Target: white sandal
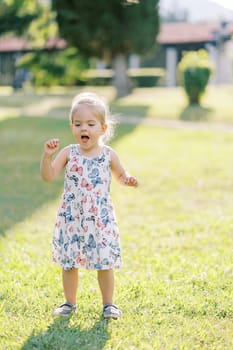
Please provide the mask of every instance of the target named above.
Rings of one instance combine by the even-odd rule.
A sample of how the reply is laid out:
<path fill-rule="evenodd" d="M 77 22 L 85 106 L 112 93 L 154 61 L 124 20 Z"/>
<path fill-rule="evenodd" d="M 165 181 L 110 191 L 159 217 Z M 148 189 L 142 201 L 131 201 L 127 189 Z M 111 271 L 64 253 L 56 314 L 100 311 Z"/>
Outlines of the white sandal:
<path fill-rule="evenodd" d="M 103 306 L 103 317 L 106 319 L 117 319 L 122 316 L 122 312 L 119 310 L 117 306 L 111 303 L 108 303 Z"/>
<path fill-rule="evenodd" d="M 67 317 L 71 315 L 77 308 L 76 305 L 74 305 L 68 302 L 65 302 L 65 303 L 61 305 L 57 308 L 54 310 L 53 315 L 56 316 L 62 316 Z"/>

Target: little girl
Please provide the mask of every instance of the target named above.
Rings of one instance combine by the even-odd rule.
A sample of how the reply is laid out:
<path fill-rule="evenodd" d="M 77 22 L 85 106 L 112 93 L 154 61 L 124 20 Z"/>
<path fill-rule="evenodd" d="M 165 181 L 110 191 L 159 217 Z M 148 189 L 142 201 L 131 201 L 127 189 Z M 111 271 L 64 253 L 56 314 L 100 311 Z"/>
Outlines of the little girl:
<path fill-rule="evenodd" d="M 137 179 L 128 174 L 121 164 L 119 159 L 114 150 L 103 143 L 103 138 L 109 136 L 112 131 L 112 124 L 109 117 L 107 106 L 101 98 L 92 93 L 81 93 L 74 98 L 70 114 L 70 128 L 77 143 L 69 145 L 62 149 L 53 160 L 53 156 L 59 148 L 59 140 L 55 138 L 48 140 L 44 145 L 44 150 L 41 161 L 41 176 L 46 181 L 54 181 L 65 167 L 64 190 L 56 218 L 53 241 L 53 260 L 62 267 L 62 275 L 64 294 L 66 302 L 53 311 L 55 315 L 69 316 L 76 308 L 76 294 L 78 286 L 78 269 L 83 268 L 98 271 L 98 281 L 102 297 L 104 318 L 112 318 L 116 319 L 121 316 L 121 311 L 113 304 L 114 276 L 113 269 L 121 266 L 121 254 L 118 227 L 109 193 L 111 180 L 111 174 L 123 185 L 137 187 L 138 183 Z"/>

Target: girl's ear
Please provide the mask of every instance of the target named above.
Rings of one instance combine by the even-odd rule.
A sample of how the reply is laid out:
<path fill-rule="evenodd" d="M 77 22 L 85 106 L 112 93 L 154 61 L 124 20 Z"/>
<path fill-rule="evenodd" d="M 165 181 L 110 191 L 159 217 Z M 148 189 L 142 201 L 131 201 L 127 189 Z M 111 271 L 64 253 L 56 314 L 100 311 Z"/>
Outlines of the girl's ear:
<path fill-rule="evenodd" d="M 103 124 L 102 127 L 102 132 L 104 135 L 107 130 L 108 126 L 107 124 Z"/>

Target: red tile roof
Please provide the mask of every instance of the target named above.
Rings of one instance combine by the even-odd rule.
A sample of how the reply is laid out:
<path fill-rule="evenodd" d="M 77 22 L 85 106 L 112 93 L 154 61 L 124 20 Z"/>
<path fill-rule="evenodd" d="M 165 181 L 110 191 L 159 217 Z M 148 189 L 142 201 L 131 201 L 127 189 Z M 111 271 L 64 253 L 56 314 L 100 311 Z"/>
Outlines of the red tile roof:
<path fill-rule="evenodd" d="M 181 44 L 199 42 L 208 42 L 213 40 L 213 33 L 220 28 L 220 23 L 192 23 L 184 22 L 186 23 L 177 22 L 175 23 L 165 23 L 161 24 L 161 29 L 157 39 L 159 43 L 164 45 L 175 44 Z M 33 48 L 27 43 L 25 39 L 19 38 L 10 38 L 2 37 L 0 40 L 0 52 L 25 51 Z M 57 38 L 52 38 L 54 39 L 49 39 L 45 47 L 45 48 L 50 49 L 56 48 L 57 49 L 61 49 L 65 48 L 66 44 L 65 40 Z M 233 36 L 233 22 L 226 27 Z"/>
<path fill-rule="evenodd" d="M 0 38 L 0 52 L 7 52 L 22 51 L 26 51 L 32 49 L 32 46 L 28 44 L 26 40 L 22 38 L 16 38 L 12 37 L 12 38 L 11 38 L 4 37 Z M 65 40 L 57 38 L 52 38 L 47 41 L 45 48 L 48 49 L 52 49 L 54 48 L 59 49 L 63 49 L 66 45 Z"/>
<path fill-rule="evenodd" d="M 220 29 L 220 23 L 187 23 L 177 22 L 175 23 L 165 23 L 161 25 L 161 30 L 158 36 L 158 42 L 161 44 L 177 44 L 186 43 L 203 42 L 207 42 L 213 40 L 213 33 Z M 233 22 L 227 26 L 230 33 L 233 34 Z"/>
<path fill-rule="evenodd" d="M 6 38 L 0 38 L 0 50 L 1 52 L 18 51 L 25 50 L 29 49 L 29 45 L 27 44 L 25 40 L 18 38 L 8 38 L 4 37 Z"/>

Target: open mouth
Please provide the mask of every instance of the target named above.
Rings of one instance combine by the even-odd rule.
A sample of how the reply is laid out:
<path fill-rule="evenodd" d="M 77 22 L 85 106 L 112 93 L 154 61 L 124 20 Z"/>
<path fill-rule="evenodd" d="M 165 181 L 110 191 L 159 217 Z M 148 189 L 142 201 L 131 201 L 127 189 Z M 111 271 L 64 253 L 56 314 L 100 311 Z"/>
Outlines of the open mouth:
<path fill-rule="evenodd" d="M 81 138 L 83 142 L 87 142 L 89 140 L 89 136 L 85 135 L 82 135 Z"/>

